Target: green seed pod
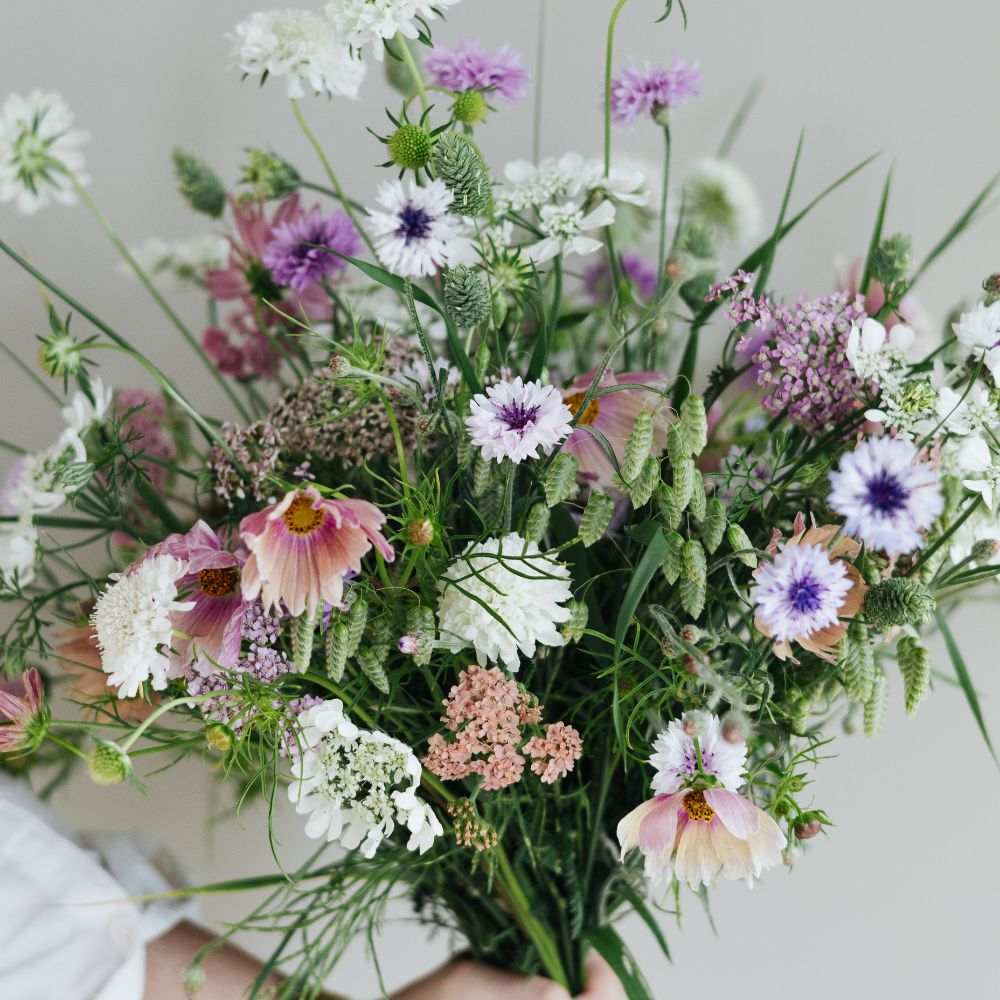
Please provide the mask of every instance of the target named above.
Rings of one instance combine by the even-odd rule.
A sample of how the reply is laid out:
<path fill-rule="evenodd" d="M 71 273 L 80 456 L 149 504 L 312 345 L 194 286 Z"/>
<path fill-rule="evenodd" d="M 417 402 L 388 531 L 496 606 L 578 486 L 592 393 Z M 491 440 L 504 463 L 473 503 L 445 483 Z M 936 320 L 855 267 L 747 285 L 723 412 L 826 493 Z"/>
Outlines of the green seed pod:
<path fill-rule="evenodd" d="M 665 533 L 666 551 L 662 565 L 662 571 L 669 585 L 673 585 L 679 578 L 683 570 L 682 552 L 684 545 L 684 539 L 676 530 Z"/>
<path fill-rule="evenodd" d="M 218 219 L 223 213 L 226 202 L 226 191 L 221 179 L 200 157 L 179 147 L 174 149 L 172 157 L 181 195 L 193 210 Z"/>
<path fill-rule="evenodd" d="M 127 753 L 115 743 L 103 740 L 97 740 L 96 745 L 88 760 L 88 770 L 91 778 L 97 785 L 108 785 L 120 783 L 130 777 L 133 772 L 131 761 Z"/>
<path fill-rule="evenodd" d="M 487 322 L 491 314 L 491 304 L 489 291 L 483 281 L 473 269 L 463 265 L 459 265 L 445 272 L 443 279 L 443 296 L 448 313 L 457 326 L 463 328 L 472 328 Z"/>
<path fill-rule="evenodd" d="M 476 90 L 469 90 L 458 95 L 452 107 L 452 114 L 455 120 L 463 124 L 474 125 L 485 121 L 489 110 L 486 99 L 482 93 Z"/>
<path fill-rule="evenodd" d="M 682 511 L 687 507 L 693 494 L 696 468 L 691 458 L 685 458 L 672 466 L 673 472 L 673 481 L 672 485 L 674 500 L 680 507 Z"/>
<path fill-rule="evenodd" d="M 578 491 L 576 479 L 579 469 L 579 465 L 576 459 L 569 453 L 560 453 L 555 457 L 546 474 L 543 484 L 543 488 L 548 506 L 552 507 L 565 500 L 570 499 L 576 495 Z"/>
<path fill-rule="evenodd" d="M 661 482 L 661 473 L 659 461 L 654 456 L 648 456 L 639 474 L 629 485 L 629 495 L 633 505 L 637 509 L 646 505 Z"/>
<path fill-rule="evenodd" d="M 351 642 L 349 628 L 344 622 L 331 623 L 327 630 L 325 638 L 325 666 L 328 677 L 338 684 L 343 678 Z"/>
<path fill-rule="evenodd" d="M 550 518 L 550 510 L 544 503 L 535 503 L 531 509 L 526 519 L 524 531 L 524 537 L 529 541 L 540 542 L 548 529 Z"/>
<path fill-rule="evenodd" d="M 866 737 L 873 738 L 881 732 L 885 717 L 888 703 L 888 686 L 886 677 L 881 668 L 877 666 L 871 696 L 864 706 L 864 732 Z"/>
<path fill-rule="evenodd" d="M 704 549 L 699 541 L 692 539 L 685 542 L 681 553 L 682 563 L 682 573 L 680 587 L 681 602 L 684 609 L 693 619 L 699 618 L 705 606 L 707 582 L 707 562 Z"/>
<path fill-rule="evenodd" d="M 357 650 L 356 659 L 363 673 L 377 690 L 384 694 L 388 694 L 390 687 L 384 664 L 388 654 L 388 647 L 383 645 L 376 645 Z"/>
<path fill-rule="evenodd" d="M 679 527 L 683 513 L 683 509 L 676 499 L 675 492 L 672 487 L 662 484 L 655 490 L 655 495 L 660 514 L 669 528 L 675 530 Z"/>
<path fill-rule="evenodd" d="M 907 625 L 916 625 L 930 621 L 936 608 L 936 601 L 924 584 L 909 578 L 894 577 L 880 580 L 870 587 L 865 595 L 862 612 L 867 621 L 881 629 Z"/>
<path fill-rule="evenodd" d="M 582 516 L 578 531 L 579 537 L 585 546 L 589 547 L 603 537 L 611 521 L 614 510 L 614 500 L 609 496 L 596 492 L 592 492 Z"/>
<path fill-rule="evenodd" d="M 482 214 L 492 201 L 492 187 L 488 170 L 481 156 L 469 139 L 460 133 L 448 132 L 439 136 L 434 144 L 433 159 L 435 173 L 453 193 L 454 199 L 451 209 L 458 214 L 471 217 Z"/>
<path fill-rule="evenodd" d="M 688 504 L 688 508 L 693 516 L 701 522 L 705 519 L 708 497 L 705 490 L 704 479 L 699 469 L 695 468 L 693 474 L 691 490 Z"/>
<path fill-rule="evenodd" d="M 708 435 L 708 422 L 703 400 L 699 397 L 690 394 L 683 401 L 680 408 L 680 422 L 689 447 L 694 455 L 700 454 L 707 445 Z"/>
<path fill-rule="evenodd" d="M 311 613 L 307 611 L 295 618 L 292 627 L 293 653 L 293 661 L 297 671 L 304 674 L 309 670 L 314 643 L 316 620 L 318 608 Z"/>
<path fill-rule="evenodd" d="M 710 554 L 714 553 L 720 544 L 726 528 L 726 510 L 722 501 L 714 497 L 707 501 L 706 513 L 701 526 L 701 539 L 706 551 Z"/>
<path fill-rule="evenodd" d="M 632 482 L 639 474 L 651 450 L 653 441 L 653 421 L 652 414 L 644 410 L 637 415 L 632 431 L 626 442 L 620 468 L 621 478 L 627 483 Z"/>
<path fill-rule="evenodd" d="M 281 157 L 274 152 L 251 147 L 247 151 L 247 160 L 242 169 L 241 176 L 241 184 L 249 189 L 245 196 L 257 200 L 267 200 L 284 199 L 293 193 L 299 186 L 301 179 L 296 169 Z"/>
<path fill-rule="evenodd" d="M 853 700 L 861 704 L 866 704 L 871 699 L 875 677 L 875 660 L 868 629 L 863 623 L 852 621 L 838 645 L 838 657 L 837 666 L 847 695 Z"/>
<path fill-rule="evenodd" d="M 407 616 L 407 632 L 417 637 L 418 641 L 418 647 L 416 652 L 412 654 L 413 661 L 418 665 L 425 665 L 431 661 L 436 630 L 434 613 L 430 608 L 421 605 L 412 609 Z"/>
<path fill-rule="evenodd" d="M 691 457 L 691 451 L 682 426 L 679 422 L 674 422 L 668 430 L 667 443 L 668 454 L 671 465 L 675 467 Z"/>
<path fill-rule="evenodd" d="M 368 601 L 362 596 L 358 595 L 348 611 L 346 621 L 348 632 L 347 658 L 352 657 L 356 654 L 362 640 L 368 619 L 369 608 Z"/>
<path fill-rule="evenodd" d="M 564 640 L 568 643 L 576 642 L 581 638 L 588 623 L 589 612 L 585 602 L 574 599 L 567 603 L 566 608 L 570 612 L 570 617 L 562 626 L 562 633 Z"/>
<path fill-rule="evenodd" d="M 388 139 L 387 146 L 391 162 L 404 169 L 417 170 L 424 168 L 431 162 L 433 147 L 433 139 L 429 131 L 419 124 L 408 123 L 400 126 Z"/>
<path fill-rule="evenodd" d="M 739 560 L 751 568 L 756 568 L 758 564 L 758 558 L 752 550 L 753 546 L 749 537 L 741 526 L 736 524 L 729 524 L 727 531 L 728 544 L 734 553 L 740 553 Z"/>
<path fill-rule="evenodd" d="M 904 705 L 906 714 L 911 717 L 928 694 L 930 677 L 930 659 L 927 650 L 913 637 L 903 636 L 897 644 L 897 658 L 904 684 Z"/>

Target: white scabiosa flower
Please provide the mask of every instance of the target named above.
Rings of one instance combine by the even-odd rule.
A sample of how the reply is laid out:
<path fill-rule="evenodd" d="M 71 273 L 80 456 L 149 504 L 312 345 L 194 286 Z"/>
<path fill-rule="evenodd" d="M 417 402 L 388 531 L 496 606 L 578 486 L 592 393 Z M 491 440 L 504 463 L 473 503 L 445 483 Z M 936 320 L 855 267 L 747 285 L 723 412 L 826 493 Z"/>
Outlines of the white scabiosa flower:
<path fill-rule="evenodd" d="M 38 541 L 38 532 L 29 517 L 23 517 L 15 522 L 0 522 L 0 590 L 16 581 L 22 587 L 29 585 L 34 578 Z"/>
<path fill-rule="evenodd" d="M 154 236 L 129 249 L 132 256 L 146 274 L 157 280 L 161 287 L 171 290 L 202 287 L 206 270 L 226 268 L 229 260 L 231 249 L 229 242 L 225 237 L 212 233 L 169 242 Z M 134 278 L 136 274 L 124 260 L 117 269 L 124 276 Z"/>
<path fill-rule="evenodd" d="M 585 235 L 589 231 L 603 228 L 612 224 L 615 218 L 615 206 L 609 201 L 605 201 L 585 215 L 580 205 L 574 202 L 567 202 L 557 205 L 545 205 L 540 209 L 538 227 L 544 238 L 526 249 L 527 256 L 537 264 L 543 263 L 558 255 L 569 256 L 574 254 L 585 256 L 594 253 L 604 245 L 600 241 Z"/>
<path fill-rule="evenodd" d="M 308 93 L 357 98 L 366 70 L 364 63 L 351 53 L 346 39 L 329 19 L 310 11 L 289 9 L 259 12 L 237 26 L 232 38 L 239 68 L 245 75 L 261 77 L 285 77 L 288 96 L 293 99 L 304 97 Z"/>
<path fill-rule="evenodd" d="M 520 669 L 519 653 L 530 658 L 538 645 L 561 646 L 564 642 L 557 626 L 570 619 L 571 612 L 562 606 L 572 597 L 568 567 L 540 551 L 536 543 L 527 541 L 515 532 L 500 538 L 492 538 L 480 543 L 471 543 L 464 552 L 445 572 L 438 585 L 441 595 L 438 607 L 438 624 L 442 644 L 455 652 L 472 645 L 480 666 L 500 660 L 511 673 Z"/>
<path fill-rule="evenodd" d="M 47 206 L 53 201 L 68 205 L 76 202 L 76 192 L 69 175 L 73 174 L 82 185 L 88 182 L 85 160 L 80 148 L 89 138 L 86 132 L 73 129 L 73 114 L 59 94 L 35 91 L 26 96 L 11 94 L 0 109 L 0 202 L 13 202 L 22 214 L 31 214 Z"/>
<path fill-rule="evenodd" d="M 401 277 L 419 277 L 433 275 L 442 265 L 449 263 L 458 246 L 465 243 L 460 219 L 447 211 L 453 200 L 453 194 L 442 181 L 438 180 L 419 188 L 411 177 L 405 181 L 395 180 L 382 182 L 376 196 L 381 209 L 368 209 L 369 225 L 379 259 L 388 270 Z"/>
<path fill-rule="evenodd" d="M 686 179 L 684 184 L 685 208 L 691 217 L 705 222 L 737 243 L 750 239 L 759 233 L 763 218 L 761 206 L 753 185 L 742 171 L 730 162 L 711 158 L 702 161 Z"/>
<path fill-rule="evenodd" d="M 439 15 L 441 9 L 455 5 L 460 0 L 330 0 L 326 7 L 326 13 L 353 49 L 362 50 L 368 45 L 377 61 L 383 61 L 385 44 L 399 34 L 414 40 L 419 36 L 418 19 L 433 20 Z"/>
<path fill-rule="evenodd" d="M 169 651 L 173 636 L 172 615 L 194 609 L 195 601 L 178 602 L 177 582 L 187 573 L 187 563 L 166 554 L 145 559 L 124 574 L 112 574 L 112 580 L 98 600 L 91 618 L 101 655 L 103 670 L 109 675 L 107 684 L 118 688 L 118 698 L 134 698 L 144 682 L 149 681 L 154 690 L 163 690 L 166 686 L 171 666 Z"/>
<path fill-rule="evenodd" d="M 371 858 L 385 838 L 392 836 L 398 824 L 408 832 L 407 848 L 423 854 L 444 831 L 432 809 L 417 795 L 422 769 L 411 747 L 383 733 L 361 730 L 346 715 L 339 698 L 320 702 L 298 715 L 300 753 L 293 765 L 289 796 L 299 814 L 309 816 L 305 830 L 307 836 L 340 842 L 347 849 L 359 848 L 365 857 Z"/>
<path fill-rule="evenodd" d="M 960 343 L 971 350 L 988 350 L 997 346 L 1000 341 L 1000 300 L 987 307 L 984 302 L 977 303 L 975 307 L 961 315 L 959 321 L 953 324 L 952 329 Z"/>
<path fill-rule="evenodd" d="M 539 458 L 539 450 L 547 456 L 571 431 L 572 413 L 564 403 L 560 392 L 554 386 L 543 386 L 537 381 L 523 383 L 519 376 L 512 381 L 504 381 L 488 387 L 485 394 L 477 394 L 470 403 L 470 414 L 465 421 L 473 444 L 480 448 L 485 459 L 499 462 L 506 458 L 517 464 L 528 458 Z"/>
<path fill-rule="evenodd" d="M 944 508 L 939 472 L 928 463 L 919 461 L 916 447 L 908 441 L 886 437 L 869 439 L 842 457 L 838 469 L 830 474 L 831 488 L 828 504 L 845 518 L 844 531 L 864 541 L 869 547 L 893 555 L 910 552 L 922 545 L 924 535 Z"/>

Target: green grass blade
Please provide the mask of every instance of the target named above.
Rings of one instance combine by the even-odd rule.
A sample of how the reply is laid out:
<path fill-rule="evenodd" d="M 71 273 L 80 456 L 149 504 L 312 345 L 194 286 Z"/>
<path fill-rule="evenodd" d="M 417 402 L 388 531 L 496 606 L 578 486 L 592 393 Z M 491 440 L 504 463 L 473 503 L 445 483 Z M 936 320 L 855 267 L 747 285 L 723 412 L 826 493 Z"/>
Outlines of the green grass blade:
<path fill-rule="evenodd" d="M 881 241 L 893 175 L 893 169 L 892 165 L 888 172 L 883 188 L 878 212 L 869 243 L 861 282 L 859 288 L 861 294 L 866 296 L 871 277 L 871 271 L 874 255 Z"/>
<path fill-rule="evenodd" d="M 727 158 L 751 113 L 758 99 L 763 88 L 762 82 L 758 80 L 752 83 L 737 109 L 725 132 L 716 155 L 721 159 Z"/>
<path fill-rule="evenodd" d="M 639 893 L 633 886 L 626 884 L 621 887 L 621 893 L 633 908 L 649 929 L 667 960 L 673 962 L 668 943 L 658 922 Z"/>
<path fill-rule="evenodd" d="M 585 932 L 584 938 L 605 960 L 619 978 L 628 1000 L 655 1000 L 637 962 L 615 929 L 608 925 Z"/>
<path fill-rule="evenodd" d="M 789 174 L 777 220 L 756 280 L 755 285 L 757 292 L 761 293 L 765 291 L 783 229 L 784 224 L 799 165 L 804 142 L 804 130 L 800 133 L 791 169 Z"/>

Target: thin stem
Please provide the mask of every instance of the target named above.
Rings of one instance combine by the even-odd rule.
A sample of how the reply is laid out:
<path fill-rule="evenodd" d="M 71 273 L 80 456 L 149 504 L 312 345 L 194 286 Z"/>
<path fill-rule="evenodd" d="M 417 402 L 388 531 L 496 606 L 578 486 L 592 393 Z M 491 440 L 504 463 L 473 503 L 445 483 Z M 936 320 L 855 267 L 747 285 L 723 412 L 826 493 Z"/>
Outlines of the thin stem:
<path fill-rule="evenodd" d="M 403 60 L 409 70 L 421 102 L 422 111 L 426 111 L 429 105 L 426 87 L 420 70 L 409 48 L 408 42 L 402 35 L 398 35 Z"/>
<path fill-rule="evenodd" d="M 347 197 L 322 146 L 310 128 L 303 115 L 299 103 L 295 98 L 290 101 L 295 118 L 304 134 L 316 153 L 335 192 L 338 199 L 373 256 L 377 256 L 374 245 L 369 235 L 358 219 L 352 203 Z"/>
<path fill-rule="evenodd" d="M 24 360 L 13 351 L 4 343 L 0 341 L 0 350 L 10 358 L 13 363 L 19 367 L 37 387 L 59 406 L 64 405 L 64 401 L 24 362 Z"/>
<path fill-rule="evenodd" d="M 659 229 L 657 299 L 662 295 L 665 278 L 666 240 L 668 193 L 671 147 L 671 136 L 669 126 L 664 125 L 663 129 L 664 139 L 664 153 L 662 187 L 660 206 Z"/>
<path fill-rule="evenodd" d="M 605 176 L 609 176 L 611 164 L 611 89 L 613 66 L 613 53 L 614 37 L 617 19 L 627 0 L 618 0 L 612 12 L 609 22 L 607 36 L 605 74 L 604 113 L 604 170 Z"/>
<path fill-rule="evenodd" d="M 542 111 L 543 101 L 543 83 L 545 48 L 546 10 L 546 0 L 538 0 L 538 14 L 535 77 L 534 111 L 533 120 L 533 140 L 532 147 L 534 163 L 538 164 L 540 156 Z"/>
<path fill-rule="evenodd" d="M 385 408 L 390 425 L 395 444 L 404 499 L 408 501 L 410 494 L 410 486 L 406 464 L 406 455 L 397 420 L 391 402 L 385 393 L 380 388 L 378 392 Z"/>

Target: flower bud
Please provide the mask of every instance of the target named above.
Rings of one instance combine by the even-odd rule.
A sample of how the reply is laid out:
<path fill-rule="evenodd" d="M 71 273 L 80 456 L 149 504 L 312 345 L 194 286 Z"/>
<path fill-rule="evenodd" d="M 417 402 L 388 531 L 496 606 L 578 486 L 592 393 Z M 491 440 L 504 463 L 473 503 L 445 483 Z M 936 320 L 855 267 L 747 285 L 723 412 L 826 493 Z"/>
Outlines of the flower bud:
<path fill-rule="evenodd" d="M 234 735 L 231 729 L 226 725 L 219 723 L 211 723 L 206 728 L 205 736 L 206 742 L 210 748 L 219 752 L 224 753 L 230 750 L 233 744 Z"/>
<path fill-rule="evenodd" d="M 185 969 L 182 979 L 182 986 L 186 994 L 189 998 L 201 991 L 204 987 L 206 980 L 206 975 L 203 967 L 199 964 L 192 963 Z"/>
<path fill-rule="evenodd" d="M 221 216 L 225 208 L 226 198 L 225 188 L 220 178 L 202 159 L 190 152 L 178 147 L 173 151 L 172 158 L 182 197 L 193 210 L 217 218 Z"/>
<path fill-rule="evenodd" d="M 879 581 L 869 588 L 865 596 L 862 611 L 867 621 L 882 629 L 905 625 L 915 625 L 930 620 L 936 607 L 936 601 L 924 585 L 918 581 L 908 578 L 894 577 Z"/>
<path fill-rule="evenodd" d="M 684 713 L 682 717 L 682 725 L 684 733 L 692 738 L 699 737 L 704 729 L 705 717 L 705 713 L 700 711 L 692 711 Z"/>
<path fill-rule="evenodd" d="M 422 546 L 427 546 L 434 540 L 435 534 L 434 524 L 429 519 L 423 518 L 411 520 L 407 526 L 407 535 L 410 542 L 415 545 Z"/>
<path fill-rule="evenodd" d="M 682 626 L 679 631 L 680 638 L 685 642 L 691 644 L 697 643 L 703 636 L 702 630 L 696 625 L 691 622 Z"/>
<path fill-rule="evenodd" d="M 724 739 L 731 744 L 745 743 L 750 735 L 750 722 L 742 712 L 732 710 L 723 717 L 721 724 L 721 732 Z"/>
<path fill-rule="evenodd" d="M 412 655 L 418 652 L 420 647 L 420 641 L 418 636 L 413 634 L 408 634 L 400 637 L 397 641 L 397 647 L 400 652 L 406 655 Z"/>
<path fill-rule="evenodd" d="M 249 148 L 247 152 L 248 159 L 242 170 L 241 183 L 249 188 L 246 197 L 255 200 L 270 200 L 287 198 L 298 188 L 301 179 L 296 169 L 276 153 L 258 148 Z"/>
<path fill-rule="evenodd" d="M 1000 272 L 992 274 L 983 281 L 983 288 L 986 295 L 986 306 L 992 305 L 995 301 L 1000 301 Z"/>
<path fill-rule="evenodd" d="M 110 785 L 123 782 L 132 775 L 133 771 L 131 761 L 127 753 L 114 742 L 98 740 L 95 747 L 88 761 L 89 774 L 94 782 L 99 785 Z"/>
<path fill-rule="evenodd" d="M 976 542 L 972 547 L 971 554 L 973 561 L 980 563 L 987 563 L 993 559 L 1000 551 L 1000 539 L 987 538 Z"/>
<path fill-rule="evenodd" d="M 469 90 L 458 95 L 452 107 L 452 113 L 455 120 L 464 124 L 471 125 L 485 122 L 489 108 L 485 98 L 482 93 L 476 90 Z"/>
<path fill-rule="evenodd" d="M 430 164 L 433 148 L 433 140 L 429 131 L 419 124 L 407 123 L 400 126 L 388 139 L 387 146 L 392 163 L 404 169 L 420 170 Z"/>
<path fill-rule="evenodd" d="M 685 654 L 682 661 L 684 671 L 690 675 L 697 677 L 700 673 L 698 661 L 692 654 Z M 685 731 L 687 731 L 687 724 L 685 724 Z M 694 735 L 692 732 L 688 735 Z"/>
<path fill-rule="evenodd" d="M 330 358 L 327 364 L 328 369 L 334 377 L 340 378 L 345 376 L 351 371 L 351 366 L 348 360 L 344 356 L 337 354 L 333 354 Z"/>
<path fill-rule="evenodd" d="M 816 836 L 822 831 L 823 825 L 819 819 L 814 818 L 798 824 L 793 830 L 797 839 L 801 841 L 809 840 Z"/>
<path fill-rule="evenodd" d="M 41 340 L 39 355 L 39 362 L 43 371 L 51 377 L 73 377 L 81 370 L 83 359 L 79 343 L 69 333 L 65 327 L 56 328 L 54 324 L 52 332 Z"/>

